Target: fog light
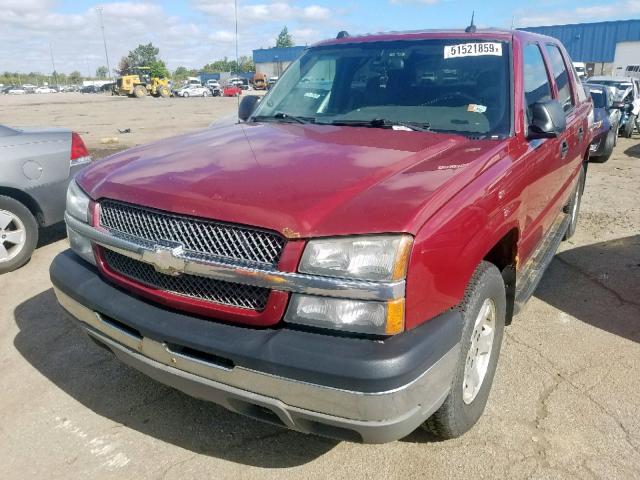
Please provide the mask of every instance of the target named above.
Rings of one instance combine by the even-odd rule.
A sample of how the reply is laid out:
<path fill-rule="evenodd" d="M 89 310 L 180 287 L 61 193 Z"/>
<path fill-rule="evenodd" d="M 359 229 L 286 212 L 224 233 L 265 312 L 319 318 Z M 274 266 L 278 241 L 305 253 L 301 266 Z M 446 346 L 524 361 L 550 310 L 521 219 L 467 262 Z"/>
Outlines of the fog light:
<path fill-rule="evenodd" d="M 292 298 L 285 317 L 285 322 L 343 331 L 380 335 L 392 335 L 404 331 L 404 299 L 387 302 L 364 301 L 295 294 Z"/>
<path fill-rule="evenodd" d="M 94 255 L 92 245 L 89 239 L 81 235 L 75 231 L 67 227 L 67 234 L 69 241 L 71 249 L 82 258 L 87 261 L 96 266 L 96 261 Z"/>

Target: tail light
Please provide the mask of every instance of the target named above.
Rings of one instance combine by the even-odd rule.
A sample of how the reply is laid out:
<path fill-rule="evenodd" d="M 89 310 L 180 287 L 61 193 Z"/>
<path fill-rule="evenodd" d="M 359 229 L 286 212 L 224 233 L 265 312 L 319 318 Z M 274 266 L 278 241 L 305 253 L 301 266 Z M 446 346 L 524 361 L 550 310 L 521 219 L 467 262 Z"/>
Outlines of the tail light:
<path fill-rule="evenodd" d="M 71 165 L 75 165 L 92 161 L 90 156 L 87 148 L 84 142 L 78 133 L 72 132 L 72 136 L 70 157 L 70 161 Z"/>

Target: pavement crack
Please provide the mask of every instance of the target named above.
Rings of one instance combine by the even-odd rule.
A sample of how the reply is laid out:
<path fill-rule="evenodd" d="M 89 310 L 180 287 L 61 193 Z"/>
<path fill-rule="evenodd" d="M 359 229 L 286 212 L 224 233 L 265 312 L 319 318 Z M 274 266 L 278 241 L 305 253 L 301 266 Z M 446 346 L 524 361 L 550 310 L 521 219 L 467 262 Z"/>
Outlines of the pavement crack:
<path fill-rule="evenodd" d="M 606 291 L 615 297 L 621 305 L 630 305 L 636 308 L 640 309 L 640 303 L 636 301 L 623 297 L 618 291 L 610 287 L 604 283 L 595 275 L 587 271 L 576 265 L 569 262 L 558 255 L 554 258 L 567 267 L 579 273 L 590 281 Z"/>
<path fill-rule="evenodd" d="M 535 364 L 548 374 L 554 377 L 554 382 L 543 390 L 540 395 L 538 401 L 538 407 L 536 413 L 536 430 L 541 430 L 539 427 L 541 421 L 548 417 L 548 410 L 547 403 L 550 397 L 557 388 L 563 383 L 567 385 L 589 401 L 599 409 L 605 416 L 609 417 L 624 434 L 625 441 L 633 451 L 640 454 L 640 448 L 634 443 L 634 439 L 630 430 L 614 414 L 591 395 L 589 389 L 584 389 L 572 382 L 571 376 L 561 372 L 559 367 L 547 358 L 537 349 L 528 344 L 517 339 L 510 333 L 506 332 L 506 337 L 515 343 L 529 350 L 534 352 L 548 364 L 548 366 L 552 367 L 555 371 L 550 370 L 533 359 Z"/>
<path fill-rule="evenodd" d="M 195 453 L 182 460 L 173 463 L 168 466 L 167 467 L 162 473 L 159 477 L 161 480 L 165 480 L 170 471 L 177 467 L 181 466 L 191 461 L 199 455 Z M 179 478 L 183 477 L 179 474 Z"/>

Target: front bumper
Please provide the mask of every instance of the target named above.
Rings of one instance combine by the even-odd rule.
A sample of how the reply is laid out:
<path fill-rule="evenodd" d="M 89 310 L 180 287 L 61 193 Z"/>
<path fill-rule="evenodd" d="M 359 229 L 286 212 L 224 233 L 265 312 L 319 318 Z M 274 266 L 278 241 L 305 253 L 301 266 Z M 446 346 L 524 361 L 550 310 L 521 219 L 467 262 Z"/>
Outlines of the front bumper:
<path fill-rule="evenodd" d="M 598 132 L 595 136 L 590 146 L 589 152 L 590 156 L 595 157 L 602 155 L 604 151 L 608 134 L 608 130 L 604 132 Z"/>
<path fill-rule="evenodd" d="M 69 251 L 57 256 L 51 267 L 51 278 L 60 304 L 77 319 L 91 337 L 114 353 L 120 360 L 153 378 L 193 396 L 217 403 L 233 411 L 295 430 L 354 441 L 381 443 L 401 438 L 415 429 L 440 406 L 448 394 L 458 357 L 461 322 L 460 314 L 453 311 L 436 318 L 411 331 L 383 341 L 335 336 L 286 328 L 256 329 L 214 322 L 165 309 L 132 296 L 103 280 L 94 268 Z"/>

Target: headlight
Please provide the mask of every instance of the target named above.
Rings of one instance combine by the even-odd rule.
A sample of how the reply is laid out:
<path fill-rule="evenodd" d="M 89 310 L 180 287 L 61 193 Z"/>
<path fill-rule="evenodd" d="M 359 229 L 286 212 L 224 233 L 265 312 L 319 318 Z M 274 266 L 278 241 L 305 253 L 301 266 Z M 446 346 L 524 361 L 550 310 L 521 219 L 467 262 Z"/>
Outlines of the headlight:
<path fill-rule="evenodd" d="M 90 198 L 80 188 L 73 179 L 69 184 L 67 192 L 66 203 L 66 212 L 71 216 L 85 223 L 89 223 L 89 214 Z M 91 242 L 89 239 L 81 235 L 75 231 L 67 227 L 67 234 L 70 244 L 71 249 L 82 258 L 95 265 L 96 263 Z"/>
<path fill-rule="evenodd" d="M 66 212 L 75 218 L 89 224 L 89 207 L 90 199 L 80 188 L 73 179 L 69 184 L 67 192 L 66 203 Z"/>
<path fill-rule="evenodd" d="M 598 121 L 595 121 L 593 124 L 593 129 L 596 130 L 602 127 L 603 121 L 601 120 Z"/>
<path fill-rule="evenodd" d="M 393 335 L 404 331 L 404 310 L 405 300 L 401 299 L 387 302 L 363 301 L 294 294 L 291 299 L 285 318 L 285 322 L 344 331 L 380 335 Z"/>
<path fill-rule="evenodd" d="M 306 247 L 301 260 L 299 271 L 304 273 L 343 278 L 360 279 L 372 281 L 389 281 L 405 279 L 409 255 L 412 243 L 412 237 L 408 235 L 374 235 L 370 236 L 349 237 L 330 239 L 310 240 Z"/>

